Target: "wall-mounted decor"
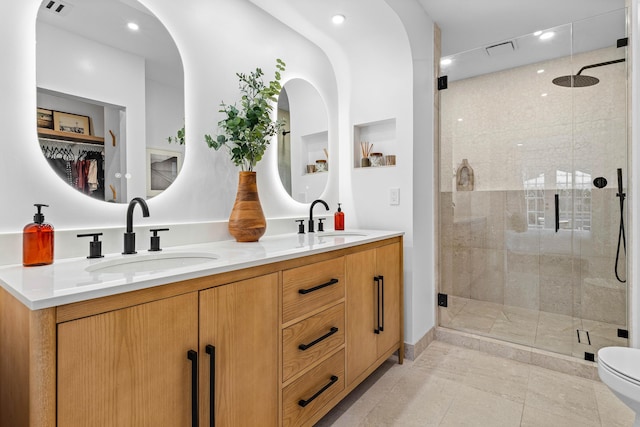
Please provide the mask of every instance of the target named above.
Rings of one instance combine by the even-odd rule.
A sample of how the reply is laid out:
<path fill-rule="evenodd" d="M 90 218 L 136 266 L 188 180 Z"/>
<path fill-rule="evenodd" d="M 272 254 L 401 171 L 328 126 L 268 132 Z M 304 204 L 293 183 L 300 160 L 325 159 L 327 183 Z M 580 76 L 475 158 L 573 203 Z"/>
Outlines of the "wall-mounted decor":
<path fill-rule="evenodd" d="M 167 189 L 170 184 L 174 182 L 182 166 L 182 153 L 180 152 L 147 148 L 146 168 L 147 174 L 147 197 L 152 197 Z"/>
<path fill-rule="evenodd" d="M 59 131 L 84 135 L 91 135 L 90 122 L 90 118 L 86 116 L 71 114 L 57 111 L 53 111 L 54 130 Z"/>
<path fill-rule="evenodd" d="M 467 159 L 463 159 L 462 163 L 458 168 L 456 174 L 456 187 L 457 191 L 470 191 L 474 190 L 474 174 L 473 170 L 469 164 Z"/>

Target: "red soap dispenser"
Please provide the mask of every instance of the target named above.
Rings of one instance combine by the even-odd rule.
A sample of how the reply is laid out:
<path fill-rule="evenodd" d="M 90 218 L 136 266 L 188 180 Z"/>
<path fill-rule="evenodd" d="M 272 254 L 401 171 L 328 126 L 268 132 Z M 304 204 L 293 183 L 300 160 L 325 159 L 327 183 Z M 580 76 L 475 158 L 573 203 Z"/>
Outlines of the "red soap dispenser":
<path fill-rule="evenodd" d="M 334 218 L 334 229 L 337 230 L 344 230 L 344 212 L 342 212 L 341 207 L 340 208 L 341 203 L 338 203 L 338 209 L 336 213 L 335 211 Z"/>
<path fill-rule="evenodd" d="M 35 204 L 37 212 L 34 216 L 34 222 L 25 226 L 23 230 L 23 266 L 36 266 L 52 264 L 54 251 L 54 230 L 53 226 L 44 222 L 44 216 L 41 212 L 41 207 L 48 207 L 48 205 L 40 204 Z"/>

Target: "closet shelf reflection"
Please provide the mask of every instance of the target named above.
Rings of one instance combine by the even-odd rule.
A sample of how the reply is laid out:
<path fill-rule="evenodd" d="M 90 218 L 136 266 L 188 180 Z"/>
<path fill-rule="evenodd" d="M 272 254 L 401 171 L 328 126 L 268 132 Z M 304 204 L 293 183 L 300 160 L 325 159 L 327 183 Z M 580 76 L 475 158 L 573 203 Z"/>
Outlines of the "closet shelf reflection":
<path fill-rule="evenodd" d="M 82 135 L 52 130 L 53 129 L 38 128 L 37 130 L 39 139 L 42 140 L 58 141 L 72 143 L 76 143 L 90 145 L 104 145 L 104 139 L 105 138 L 91 135 Z"/>

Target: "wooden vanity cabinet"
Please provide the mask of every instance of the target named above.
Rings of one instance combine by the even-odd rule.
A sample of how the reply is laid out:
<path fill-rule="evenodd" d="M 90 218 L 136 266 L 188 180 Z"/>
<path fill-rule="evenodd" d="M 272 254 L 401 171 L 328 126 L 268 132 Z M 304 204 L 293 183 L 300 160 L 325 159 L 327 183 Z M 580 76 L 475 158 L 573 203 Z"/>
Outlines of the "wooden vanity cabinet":
<path fill-rule="evenodd" d="M 57 395 L 57 427 L 98 426 L 189 426 L 191 422 L 191 363 L 187 357 L 187 351 L 198 349 L 198 293 L 190 293 L 58 324 L 58 340 L 57 363 L 58 376 Z"/>
<path fill-rule="evenodd" d="M 278 426 L 278 416 L 278 274 L 273 274 L 200 291 L 200 426 L 210 426 L 210 416 L 215 416 L 215 426 Z M 214 396 L 211 400 L 211 390 Z"/>
<path fill-rule="evenodd" d="M 372 366 L 378 366 L 381 358 L 385 359 L 401 346 L 401 323 L 402 319 L 401 302 L 401 248 L 399 242 L 351 254 L 346 257 L 347 281 L 349 285 L 347 289 L 347 385 L 351 384 L 370 372 Z"/>
<path fill-rule="evenodd" d="M 326 252 L 61 306 L 32 311 L 0 287 L 0 409 L 0 427 L 155 426 L 208 427 L 213 413 L 216 426 L 312 426 L 397 350 L 402 364 L 402 237 L 396 237 Z"/>
<path fill-rule="evenodd" d="M 210 426 L 210 416 L 215 416 L 217 426 L 261 425 L 266 427 L 278 425 L 277 365 L 278 357 L 278 274 L 273 274 L 109 312 L 63 323 L 58 326 L 58 426 Z M 194 425 L 193 398 L 199 398 L 199 423 Z M 192 376 L 194 369 L 197 374 L 198 395 L 193 395 Z"/>

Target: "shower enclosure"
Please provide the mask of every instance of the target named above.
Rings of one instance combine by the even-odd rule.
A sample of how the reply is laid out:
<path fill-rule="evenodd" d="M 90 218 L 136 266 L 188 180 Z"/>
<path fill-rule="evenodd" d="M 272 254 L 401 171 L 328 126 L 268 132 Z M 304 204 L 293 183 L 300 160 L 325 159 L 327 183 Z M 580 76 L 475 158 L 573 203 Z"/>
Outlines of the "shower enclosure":
<path fill-rule="evenodd" d="M 439 199 L 439 288 L 440 296 L 439 325 L 590 360 L 601 346 L 627 345 L 627 284 L 616 279 L 615 266 L 617 260 L 620 279 L 626 279 L 626 259 L 623 242 L 618 253 L 619 227 L 627 212 L 621 212 L 617 172 L 621 168 L 623 193 L 626 189 L 628 116 L 626 44 L 627 30 L 626 10 L 620 10 L 444 58 L 439 76 L 447 76 L 446 88 L 439 91 L 441 111 Z M 564 86 L 552 81 L 564 75 Z"/>

